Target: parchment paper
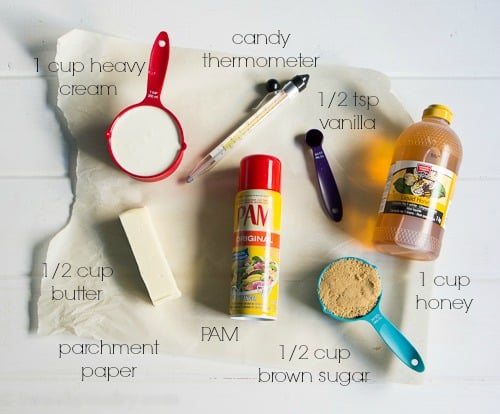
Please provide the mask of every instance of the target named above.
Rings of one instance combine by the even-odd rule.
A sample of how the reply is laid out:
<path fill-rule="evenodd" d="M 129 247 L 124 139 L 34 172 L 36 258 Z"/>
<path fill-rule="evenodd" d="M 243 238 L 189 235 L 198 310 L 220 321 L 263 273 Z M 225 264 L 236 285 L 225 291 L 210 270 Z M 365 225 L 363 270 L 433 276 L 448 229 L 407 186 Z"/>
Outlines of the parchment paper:
<path fill-rule="evenodd" d="M 113 165 L 106 149 L 105 131 L 119 110 L 144 98 L 148 61 L 151 46 L 75 29 L 58 40 L 56 62 L 82 62 L 87 67 L 80 73 L 58 71 L 59 85 L 88 84 L 116 85 L 117 96 L 58 95 L 58 103 L 78 150 L 75 178 L 75 199 L 69 224 L 50 242 L 38 309 L 40 335 L 65 333 L 117 343 L 152 343 L 158 339 L 161 352 L 291 370 L 315 369 L 371 372 L 372 380 L 414 382 L 422 379 L 394 357 L 367 323 L 339 323 L 322 314 L 315 292 L 318 275 L 327 262 L 342 256 L 358 256 L 378 265 L 384 289 L 382 311 L 399 327 L 425 357 L 427 322 L 425 314 L 416 310 L 415 297 L 426 293 L 419 283 L 419 272 L 431 271 L 433 264 L 396 259 L 373 251 L 369 243 L 395 137 L 412 121 L 391 91 L 387 77 L 373 70 L 336 66 L 293 70 L 283 69 L 203 68 L 202 51 L 173 48 L 161 101 L 181 120 L 188 147 L 180 167 L 174 175 L 158 183 L 143 183 L 126 176 Z M 275 322 L 232 321 L 228 315 L 233 210 L 240 158 L 251 153 L 267 153 L 279 157 L 283 164 L 283 205 L 279 316 Z M 138 206 L 147 205 L 183 297 L 156 307 L 152 306 L 117 216 L 120 212 Z M 247 110 L 263 96 L 262 84 L 272 77 L 284 81 L 302 72 L 311 75 L 306 90 L 269 117 L 210 172 L 188 185 L 183 180 L 199 159 L 247 117 Z M 344 217 L 341 223 L 332 222 L 323 211 L 310 150 L 302 143 L 305 132 L 313 127 L 325 132 L 324 148 L 338 182 L 344 205 Z M 142 74 L 89 71 L 91 62 L 146 62 Z M 327 120 L 360 116 L 375 120 L 376 129 L 353 127 L 324 127 Z M 102 291 L 100 300 L 58 300 L 62 291 L 72 293 L 80 287 Z M 314 358 L 312 350 L 348 348 L 352 356 L 341 362 Z M 379 104 L 370 108 L 354 104 L 353 94 L 377 97 Z M 307 361 L 289 355 L 295 345 L 309 350 Z M 222 339 L 202 337 L 202 327 L 216 328 Z M 226 337 L 237 329 L 237 337 Z"/>

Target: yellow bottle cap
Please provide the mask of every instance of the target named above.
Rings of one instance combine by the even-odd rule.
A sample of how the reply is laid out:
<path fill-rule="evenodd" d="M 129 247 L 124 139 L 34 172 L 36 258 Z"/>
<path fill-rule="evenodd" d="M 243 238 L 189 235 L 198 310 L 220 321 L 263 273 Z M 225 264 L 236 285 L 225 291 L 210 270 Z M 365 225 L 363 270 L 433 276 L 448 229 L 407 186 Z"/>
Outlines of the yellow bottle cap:
<path fill-rule="evenodd" d="M 435 104 L 429 106 L 425 109 L 423 113 L 422 118 L 435 117 L 443 119 L 449 123 L 450 125 L 453 115 L 453 114 L 449 108 L 443 105 Z"/>

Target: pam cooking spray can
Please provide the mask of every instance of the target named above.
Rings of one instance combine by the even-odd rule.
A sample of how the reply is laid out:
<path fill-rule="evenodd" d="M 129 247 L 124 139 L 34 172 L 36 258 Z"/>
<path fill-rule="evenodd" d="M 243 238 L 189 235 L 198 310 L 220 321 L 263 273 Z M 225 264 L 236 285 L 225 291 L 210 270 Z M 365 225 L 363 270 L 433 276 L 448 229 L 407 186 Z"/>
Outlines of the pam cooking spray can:
<path fill-rule="evenodd" d="M 279 159 L 272 156 L 259 154 L 246 157 L 241 160 L 238 192 L 235 201 L 232 261 L 232 274 L 230 294 L 230 314 L 233 319 L 275 320 L 277 314 L 278 288 L 280 264 L 279 260 L 280 244 L 281 212 L 281 163 Z"/>

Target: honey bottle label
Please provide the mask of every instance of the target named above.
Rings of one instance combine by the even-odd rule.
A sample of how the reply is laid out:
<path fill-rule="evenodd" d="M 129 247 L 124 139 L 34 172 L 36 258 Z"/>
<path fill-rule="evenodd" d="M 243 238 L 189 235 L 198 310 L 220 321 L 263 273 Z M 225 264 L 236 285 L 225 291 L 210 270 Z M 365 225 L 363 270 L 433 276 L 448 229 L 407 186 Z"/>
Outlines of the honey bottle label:
<path fill-rule="evenodd" d="M 448 208 L 456 180 L 456 174 L 452 171 L 436 165 L 419 161 L 401 160 L 392 164 L 378 213 L 401 214 L 416 217 L 426 220 L 430 220 L 444 228 Z"/>

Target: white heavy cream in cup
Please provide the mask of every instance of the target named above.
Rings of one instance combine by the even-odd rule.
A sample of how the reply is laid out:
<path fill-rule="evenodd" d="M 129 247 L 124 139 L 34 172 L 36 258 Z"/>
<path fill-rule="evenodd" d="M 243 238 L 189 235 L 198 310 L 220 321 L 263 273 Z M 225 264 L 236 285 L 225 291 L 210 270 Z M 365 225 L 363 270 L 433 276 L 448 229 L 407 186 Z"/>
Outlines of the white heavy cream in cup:
<path fill-rule="evenodd" d="M 162 173 L 172 165 L 179 153 L 181 146 L 177 124 L 168 113 L 161 109 L 153 106 L 139 106 L 121 114 L 113 127 L 110 145 L 113 155 L 120 166 L 128 172 L 135 175 L 147 177 Z"/>

